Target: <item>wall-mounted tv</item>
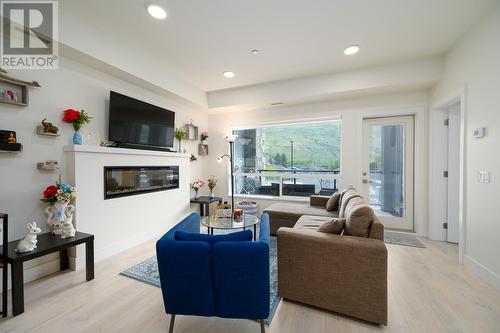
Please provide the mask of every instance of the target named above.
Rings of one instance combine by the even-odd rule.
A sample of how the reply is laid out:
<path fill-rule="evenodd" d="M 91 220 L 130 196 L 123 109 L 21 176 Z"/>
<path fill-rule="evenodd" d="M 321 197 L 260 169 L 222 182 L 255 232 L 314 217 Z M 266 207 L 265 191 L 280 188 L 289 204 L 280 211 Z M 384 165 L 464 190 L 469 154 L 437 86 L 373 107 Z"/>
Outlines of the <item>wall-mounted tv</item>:
<path fill-rule="evenodd" d="M 158 147 L 173 148 L 174 136 L 175 112 L 138 100 L 112 91 L 110 93 L 109 116 L 109 140 L 115 142 L 118 146 L 135 145 L 146 148 L 148 147 Z"/>

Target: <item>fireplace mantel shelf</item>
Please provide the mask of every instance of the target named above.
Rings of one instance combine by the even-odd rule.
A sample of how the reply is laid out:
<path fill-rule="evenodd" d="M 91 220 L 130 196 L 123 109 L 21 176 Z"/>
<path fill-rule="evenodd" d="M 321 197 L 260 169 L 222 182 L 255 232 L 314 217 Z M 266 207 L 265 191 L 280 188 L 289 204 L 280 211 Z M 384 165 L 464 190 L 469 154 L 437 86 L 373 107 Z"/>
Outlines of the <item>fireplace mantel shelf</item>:
<path fill-rule="evenodd" d="M 64 152 L 81 153 L 95 153 L 110 154 L 133 155 L 139 155 L 169 157 L 186 158 L 190 158 L 189 154 L 178 153 L 172 152 L 168 152 L 149 150 L 131 149 L 125 148 L 103 147 L 98 146 L 76 145 L 67 145 L 63 147 Z"/>

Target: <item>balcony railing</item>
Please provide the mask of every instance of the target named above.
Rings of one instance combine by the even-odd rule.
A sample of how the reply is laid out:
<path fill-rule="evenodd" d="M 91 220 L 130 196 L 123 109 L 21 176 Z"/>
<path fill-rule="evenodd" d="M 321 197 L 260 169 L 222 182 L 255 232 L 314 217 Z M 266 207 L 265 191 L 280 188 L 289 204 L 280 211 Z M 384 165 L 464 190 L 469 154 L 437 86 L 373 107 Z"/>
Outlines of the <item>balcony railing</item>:
<path fill-rule="evenodd" d="M 337 191 L 340 181 L 340 175 L 339 171 L 333 170 L 292 170 L 288 169 L 280 170 L 266 170 L 262 169 L 255 172 L 238 172 L 234 173 L 235 181 L 235 194 L 258 195 L 285 197 L 308 197 L 313 194 L 330 195 Z"/>

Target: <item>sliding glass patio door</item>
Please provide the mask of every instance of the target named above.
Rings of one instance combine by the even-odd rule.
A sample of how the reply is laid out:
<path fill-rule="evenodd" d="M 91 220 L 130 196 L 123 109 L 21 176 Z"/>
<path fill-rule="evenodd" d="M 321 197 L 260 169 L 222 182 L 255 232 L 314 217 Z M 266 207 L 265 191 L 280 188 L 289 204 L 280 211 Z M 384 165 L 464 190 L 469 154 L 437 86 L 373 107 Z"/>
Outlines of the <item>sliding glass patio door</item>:
<path fill-rule="evenodd" d="M 362 173 L 363 193 L 385 227 L 410 231 L 414 229 L 414 204 L 413 200 L 414 178 L 414 116 L 409 116 L 396 117 L 372 118 L 363 120 L 363 169 Z"/>

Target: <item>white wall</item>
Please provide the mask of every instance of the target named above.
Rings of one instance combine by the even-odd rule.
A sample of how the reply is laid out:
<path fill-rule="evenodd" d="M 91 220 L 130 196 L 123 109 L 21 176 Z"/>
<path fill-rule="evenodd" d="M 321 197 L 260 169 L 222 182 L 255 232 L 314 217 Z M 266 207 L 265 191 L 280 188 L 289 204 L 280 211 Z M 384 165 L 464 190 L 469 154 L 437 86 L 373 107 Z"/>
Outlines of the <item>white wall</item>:
<path fill-rule="evenodd" d="M 444 75 L 442 81 L 434 88 L 432 99 L 434 103 L 438 103 L 449 95 L 466 86 L 466 109 L 465 148 L 466 160 L 465 173 L 466 177 L 465 188 L 465 220 L 466 236 L 464 263 L 472 268 L 498 289 L 500 290 L 500 261 L 498 257 L 500 250 L 500 225 L 496 211 L 500 189 L 500 156 L 498 152 L 498 144 L 500 140 L 500 90 L 500 7 L 497 7 L 474 28 L 465 35 L 452 49 L 446 56 Z M 478 183 L 477 173 L 482 170 L 491 171 L 491 184 Z M 483 126 L 487 126 L 487 137 L 480 139 L 473 139 L 472 134 L 472 129 Z"/>
<path fill-rule="evenodd" d="M 16 130 L 18 139 L 24 146 L 23 152 L 16 154 L 0 153 L 0 211 L 8 213 L 10 222 L 9 239 L 18 239 L 24 235 L 26 223 L 34 220 L 43 226 L 45 219 L 42 209 L 47 205 L 39 201 L 42 192 L 45 187 L 58 179 L 58 172 L 43 172 L 36 169 L 36 162 L 53 159 L 60 161 L 62 179 L 66 178 L 63 146 L 70 144 L 73 130 L 71 126 L 61 122 L 63 110 L 69 108 L 85 109 L 93 118 L 92 123 L 81 130 L 84 144 L 97 145 L 100 139 L 107 139 L 107 127 L 109 91 L 113 90 L 176 111 L 176 125 L 183 125 L 191 120 L 203 130 L 207 130 L 208 120 L 206 110 L 192 107 L 140 87 L 132 83 L 123 81 L 103 72 L 66 58 L 61 58 L 59 70 L 12 71 L 8 73 L 20 78 L 40 81 L 42 88 L 30 88 L 30 105 L 26 107 L 17 107 L 0 103 L 0 129 Z M 61 136 L 56 138 L 36 135 L 35 128 L 44 117 L 60 128 Z M 25 263 L 27 281 L 35 277 L 44 269 L 40 267 L 34 269 L 30 268 L 57 256 Z M 201 177 L 207 161 L 208 157 L 199 157 L 198 161 L 190 163 L 192 178 Z M 197 154 L 197 142 L 188 143 L 188 151 Z M 56 261 L 48 271 L 57 266 Z"/>
<path fill-rule="evenodd" d="M 224 195 L 230 193 L 229 174 L 229 169 L 216 163 L 217 156 L 228 152 L 229 147 L 223 138 L 233 127 L 284 123 L 295 122 L 334 119 L 341 119 L 342 123 L 341 172 L 341 182 L 345 185 L 349 183 L 361 189 L 362 157 L 362 117 L 384 116 L 408 114 L 415 114 L 416 140 L 417 144 L 415 154 L 416 161 L 415 178 L 415 226 L 416 232 L 422 235 L 427 235 L 426 182 L 426 155 L 426 134 L 428 93 L 424 91 L 417 92 L 370 96 L 361 98 L 340 100 L 327 102 L 278 107 L 250 111 L 209 114 L 210 142 L 211 154 L 209 164 L 209 171 L 220 179 L 215 191 L 217 195 Z M 263 200 L 258 200 L 261 210 L 276 200 Z"/>

